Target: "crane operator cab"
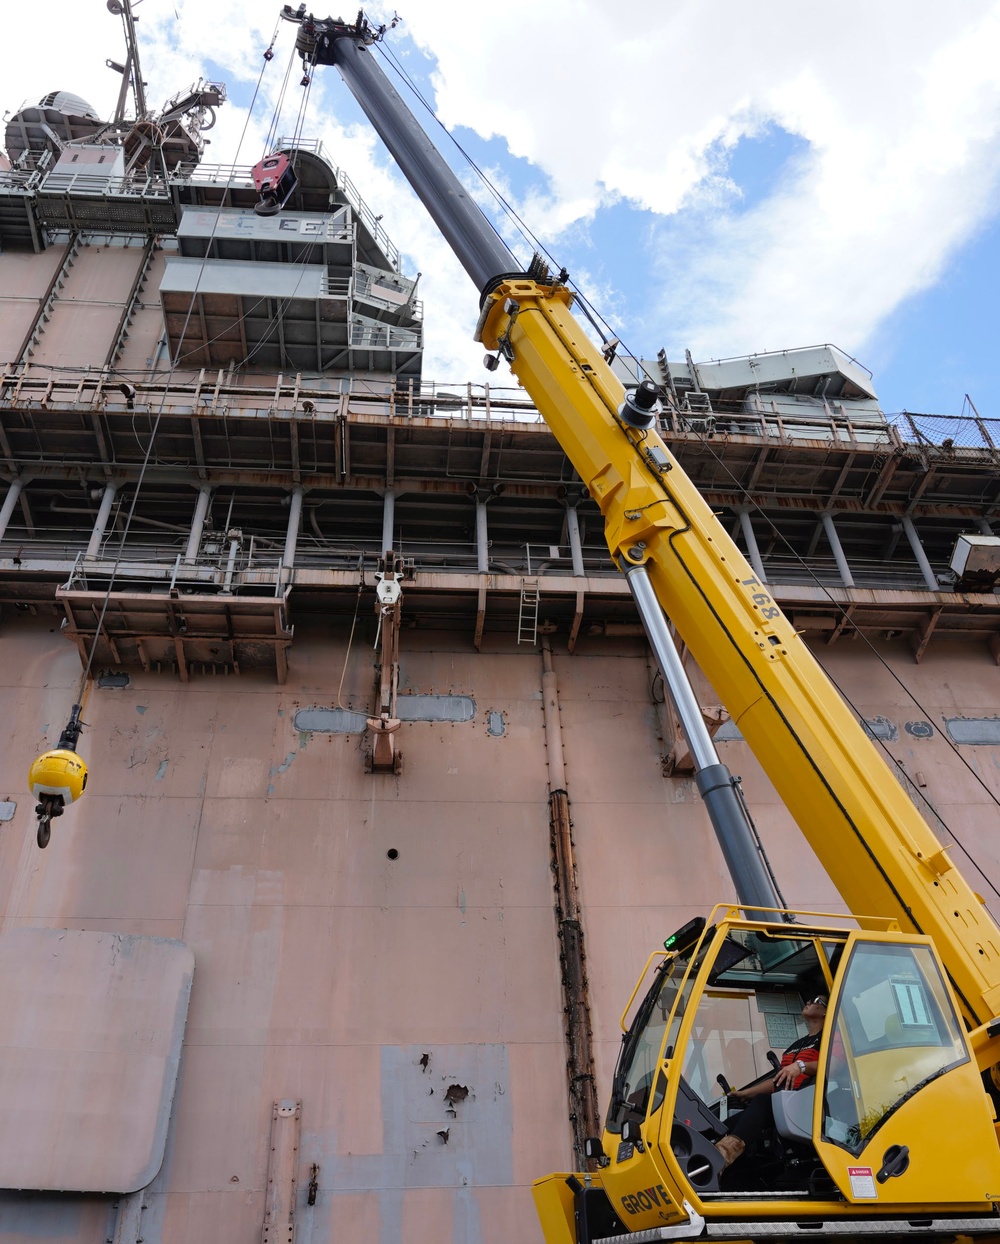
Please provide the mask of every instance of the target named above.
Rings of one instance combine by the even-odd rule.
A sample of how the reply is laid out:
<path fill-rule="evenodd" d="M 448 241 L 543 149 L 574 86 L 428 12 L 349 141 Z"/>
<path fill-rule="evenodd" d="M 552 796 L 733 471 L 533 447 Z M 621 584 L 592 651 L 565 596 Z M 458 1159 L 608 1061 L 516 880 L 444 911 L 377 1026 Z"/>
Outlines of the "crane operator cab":
<path fill-rule="evenodd" d="M 251 171 L 256 189 L 260 197 L 254 208 L 255 213 L 262 216 L 276 215 L 286 204 L 298 185 L 298 181 L 288 154 L 281 151 L 274 151 L 256 164 Z"/>
<path fill-rule="evenodd" d="M 793 924 L 741 919 L 736 908 L 720 907 L 709 924 L 700 917 L 666 941 L 667 952 L 651 955 L 629 1007 L 652 976 L 624 1032 L 603 1138 L 587 1141 L 587 1156 L 596 1159 L 596 1172 L 537 1180 L 534 1195 L 547 1239 L 578 1240 L 676 1226 L 717 1218 L 798 1222 L 932 1213 L 994 1215 L 993 1195 L 1000 1200 L 1000 1158 L 995 1137 L 993 1106 L 970 1050 L 946 976 L 929 938 L 903 932 L 886 919 L 848 920 L 797 913 Z M 788 1048 L 811 1051 L 804 1075 L 796 1067 L 782 1078 L 796 1086 L 770 1092 L 777 1067 Z M 741 1116 L 755 1100 L 756 1126 L 741 1129 Z M 734 1150 L 729 1140 L 742 1132 L 746 1140 Z"/>

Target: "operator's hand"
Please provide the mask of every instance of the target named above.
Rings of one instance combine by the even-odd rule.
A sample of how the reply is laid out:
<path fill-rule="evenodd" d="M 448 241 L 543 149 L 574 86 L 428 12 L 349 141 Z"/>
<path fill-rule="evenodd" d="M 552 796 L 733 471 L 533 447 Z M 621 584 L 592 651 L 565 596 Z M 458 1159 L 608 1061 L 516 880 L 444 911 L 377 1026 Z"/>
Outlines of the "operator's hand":
<path fill-rule="evenodd" d="M 776 1090 L 789 1089 L 793 1087 L 795 1081 L 800 1075 L 804 1074 L 796 1062 L 793 1062 L 787 1066 L 780 1068 L 776 1073 L 774 1077 L 774 1085 Z"/>

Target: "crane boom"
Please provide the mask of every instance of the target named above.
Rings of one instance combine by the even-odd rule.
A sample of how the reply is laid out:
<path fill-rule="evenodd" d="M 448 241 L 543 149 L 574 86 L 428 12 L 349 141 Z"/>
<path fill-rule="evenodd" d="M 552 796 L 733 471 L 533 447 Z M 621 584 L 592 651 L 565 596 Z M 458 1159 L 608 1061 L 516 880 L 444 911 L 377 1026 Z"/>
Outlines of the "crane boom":
<path fill-rule="evenodd" d="M 484 297 L 477 336 L 488 350 L 509 350 L 511 370 L 531 397 L 604 516 L 609 552 L 622 571 L 644 566 L 661 605 L 715 689 L 851 911 L 892 915 L 904 929 L 930 934 L 942 954 L 968 1020 L 976 1028 L 1000 1012 L 1000 931 L 803 642 L 654 429 L 631 430 L 617 416 L 626 391 L 571 312 L 573 294 L 561 283 L 529 279 L 415 120 L 367 48 L 375 36 L 366 25 L 329 21 L 305 26 L 308 50 L 318 63 L 333 63 Z"/>
<path fill-rule="evenodd" d="M 648 597 L 671 619 L 861 927 L 848 935 L 802 925 L 776 933 L 772 916 L 717 912 L 713 925 L 673 949 L 626 1035 L 603 1139 L 587 1154 L 600 1165 L 601 1231 L 587 1226 L 592 1177 L 550 1176 L 535 1193 L 548 1240 L 582 1240 L 698 1219 L 692 1201 L 707 1215 L 761 1213 L 752 1198 L 726 1210 L 726 1167 L 714 1142 L 726 1117 L 690 1087 L 706 1056 L 714 1009 L 733 999 L 770 998 L 819 984 L 835 1008 L 836 1038 L 824 1037 L 808 1139 L 838 1192 L 825 1207 L 803 1201 L 766 1202 L 764 1222 L 818 1214 L 859 1216 L 868 1205 L 857 1159 L 879 1162 L 880 1213 L 897 1206 L 896 1229 L 928 1205 L 953 1216 L 1000 1203 L 1000 1160 L 990 1101 L 978 1076 L 1000 1062 L 1000 930 L 911 801 L 861 725 L 659 436 L 648 381 L 630 396 L 571 311 L 575 295 L 536 260 L 524 272 L 414 120 L 367 49 L 382 34 L 364 22 L 320 21 L 286 8 L 306 60 L 338 69 L 481 292 L 476 339 L 508 362 L 602 512 L 610 556 L 627 577 L 649 632 Z M 698 783 L 726 850 L 726 817 L 713 808 L 719 786 L 734 800 L 733 786 L 704 753 Z M 733 820 L 727 860 L 738 885 L 761 864 L 738 844 L 740 826 Z M 961 1143 L 944 1166 L 932 1164 L 944 1109 Z M 944 967 L 968 1035 L 961 1033 L 935 963 Z M 767 893 L 768 878 L 748 882 L 750 895 Z M 748 1239 L 775 1231 L 747 1223 Z M 717 1203 L 698 1200 L 699 1179 Z M 742 906 L 768 906 L 743 891 Z"/>

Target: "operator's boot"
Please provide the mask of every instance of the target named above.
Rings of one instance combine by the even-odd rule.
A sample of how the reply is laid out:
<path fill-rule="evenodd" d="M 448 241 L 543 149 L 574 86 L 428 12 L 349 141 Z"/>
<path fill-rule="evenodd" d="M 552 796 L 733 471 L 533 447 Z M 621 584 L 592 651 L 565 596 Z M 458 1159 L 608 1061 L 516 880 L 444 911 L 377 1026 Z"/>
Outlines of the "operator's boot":
<path fill-rule="evenodd" d="M 725 1162 L 723 1170 L 727 1169 L 745 1150 L 745 1142 L 735 1135 L 726 1135 L 714 1144 L 723 1157 Z"/>

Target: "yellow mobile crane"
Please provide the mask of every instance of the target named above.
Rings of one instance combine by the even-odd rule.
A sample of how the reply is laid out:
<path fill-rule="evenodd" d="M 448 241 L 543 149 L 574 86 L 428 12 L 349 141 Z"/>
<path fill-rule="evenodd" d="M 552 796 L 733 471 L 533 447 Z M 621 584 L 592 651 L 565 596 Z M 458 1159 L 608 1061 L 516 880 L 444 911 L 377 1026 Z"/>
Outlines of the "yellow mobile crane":
<path fill-rule="evenodd" d="M 604 515 L 610 555 L 625 574 L 698 766 L 697 782 L 730 869 L 739 900 L 682 929 L 646 964 L 652 978 L 625 1033 L 603 1135 L 586 1141 L 586 1170 L 551 1175 L 535 1183 L 536 1204 L 547 1244 L 589 1244 L 600 1239 L 784 1239 L 817 1233 L 861 1237 L 1000 1238 L 1000 1150 L 995 1119 L 1000 1048 L 1000 932 L 828 679 L 657 434 L 658 390 L 649 380 L 628 394 L 574 316 L 565 272 L 554 278 L 536 257 L 525 272 L 446 165 L 367 49 L 382 35 L 359 15 L 354 23 L 307 15 L 304 7 L 282 14 L 298 26 L 297 45 L 308 66 L 334 63 L 482 294 L 476 336 L 488 350 L 491 370 L 503 357 L 534 402 Z M 751 831 L 735 780 L 719 761 L 679 662 L 664 616 L 668 616 L 717 692 L 854 915 L 851 928 L 834 919 L 784 911 Z M 763 1015 L 793 1012 L 812 995 L 829 997 L 829 1011 L 810 1087 L 772 1095 L 776 1133 L 728 1167 L 716 1143 L 728 1131 L 727 1036 L 743 1032 L 746 1046 L 766 1041 Z"/>

